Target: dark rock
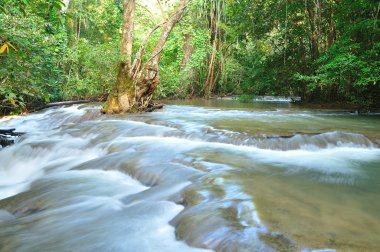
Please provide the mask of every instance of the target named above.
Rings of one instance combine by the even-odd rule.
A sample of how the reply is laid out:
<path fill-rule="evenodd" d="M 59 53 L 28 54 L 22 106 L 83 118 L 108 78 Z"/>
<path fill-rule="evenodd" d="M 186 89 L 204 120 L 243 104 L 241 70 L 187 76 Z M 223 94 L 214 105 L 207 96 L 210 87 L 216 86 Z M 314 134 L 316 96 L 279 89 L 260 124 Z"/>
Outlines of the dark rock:
<path fill-rule="evenodd" d="M 3 148 L 10 145 L 14 144 L 15 141 L 14 138 L 20 136 L 24 134 L 25 133 L 19 132 L 15 132 L 15 129 L 13 128 L 11 129 L 0 129 L 0 147 Z"/>
<path fill-rule="evenodd" d="M 14 144 L 14 140 L 6 136 L 0 135 L 0 145 L 2 148 L 10 145 Z"/>

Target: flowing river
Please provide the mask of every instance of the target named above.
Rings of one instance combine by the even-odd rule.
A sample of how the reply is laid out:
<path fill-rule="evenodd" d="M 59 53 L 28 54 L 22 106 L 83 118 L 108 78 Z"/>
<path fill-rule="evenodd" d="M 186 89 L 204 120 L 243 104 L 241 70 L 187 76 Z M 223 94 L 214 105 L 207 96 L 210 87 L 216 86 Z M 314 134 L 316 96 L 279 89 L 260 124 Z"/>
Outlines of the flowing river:
<path fill-rule="evenodd" d="M 380 115 L 362 115 L 341 111 L 301 109 L 288 103 L 241 103 L 231 100 L 194 101 L 171 102 L 161 111 L 146 114 L 106 116 L 99 113 L 100 105 L 94 104 L 56 108 L 0 122 L 0 128 L 14 128 L 26 134 L 16 140 L 16 144 L 0 150 L 0 252 L 83 251 L 186 251 L 380 251 Z"/>

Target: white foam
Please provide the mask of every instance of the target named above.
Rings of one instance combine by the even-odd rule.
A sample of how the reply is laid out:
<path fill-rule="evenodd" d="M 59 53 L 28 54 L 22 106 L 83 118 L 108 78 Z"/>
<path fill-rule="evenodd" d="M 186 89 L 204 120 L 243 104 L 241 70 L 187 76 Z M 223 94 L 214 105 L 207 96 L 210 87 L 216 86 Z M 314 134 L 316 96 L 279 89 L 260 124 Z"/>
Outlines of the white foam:
<path fill-rule="evenodd" d="M 184 243 L 176 240 L 174 228 L 167 223 L 184 208 L 169 201 L 157 201 L 141 200 L 133 204 L 125 205 L 119 200 L 121 196 L 136 194 L 148 188 L 128 176 L 117 171 L 85 170 L 82 171 L 68 171 L 50 175 L 36 181 L 32 188 L 31 193 L 35 191 L 37 195 L 36 200 L 40 198 L 40 189 L 43 193 L 43 204 L 38 205 L 45 209 L 40 212 L 11 220 L 14 226 L 8 224 L 6 219 L 0 223 L 0 241 L 10 244 L 15 240 L 19 241 L 17 248 L 21 251 L 126 251 L 165 251 L 169 252 L 184 251 L 206 251 L 206 250 L 191 248 Z M 32 204 L 33 198 L 30 198 L 28 204 Z M 17 236 L 17 232 L 22 232 L 22 236 Z"/>
<path fill-rule="evenodd" d="M 253 146 L 239 146 L 231 144 L 209 142 L 180 139 L 173 137 L 160 137 L 146 136 L 144 137 L 138 137 L 126 138 L 125 141 L 133 145 L 149 143 L 157 148 L 165 149 L 167 148 L 174 152 L 181 153 L 192 150 L 202 148 L 209 152 L 213 152 L 226 151 L 238 155 L 242 155 L 251 159 L 252 163 L 263 163 L 272 165 L 293 171 L 301 169 L 311 170 L 325 174 L 340 174 L 357 175 L 361 173 L 358 163 L 362 162 L 375 161 L 380 160 L 380 149 L 376 148 L 340 147 L 336 147 L 324 149 L 310 150 L 296 150 L 284 151 L 260 149 Z"/>
<path fill-rule="evenodd" d="M 58 136 L 51 136 L 49 140 L 41 141 L 38 136 L 33 136 L 22 142 L 6 148 L 0 151 L 0 199 L 11 196 L 28 189 L 29 184 L 46 173 L 45 167 L 54 166 L 56 170 L 65 170 L 78 164 L 95 158 L 105 154 L 104 150 L 96 147 L 88 147 L 90 139 L 75 138 L 67 135 L 62 137 Z"/>

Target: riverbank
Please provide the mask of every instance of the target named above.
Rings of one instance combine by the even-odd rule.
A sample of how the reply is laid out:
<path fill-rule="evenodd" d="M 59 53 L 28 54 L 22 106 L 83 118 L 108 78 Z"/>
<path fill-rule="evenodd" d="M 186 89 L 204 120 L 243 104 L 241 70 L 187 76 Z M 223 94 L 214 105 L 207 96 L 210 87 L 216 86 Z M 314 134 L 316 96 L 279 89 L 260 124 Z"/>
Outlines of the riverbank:
<path fill-rule="evenodd" d="M 376 113 L 380 113 L 380 108 L 376 107 L 366 108 L 361 107 L 352 103 L 346 102 L 327 102 L 329 103 L 321 102 L 307 102 L 299 101 L 301 102 L 296 102 L 296 104 L 302 107 L 310 109 L 327 109 L 344 110 L 349 111 L 353 113 L 361 114 Z"/>

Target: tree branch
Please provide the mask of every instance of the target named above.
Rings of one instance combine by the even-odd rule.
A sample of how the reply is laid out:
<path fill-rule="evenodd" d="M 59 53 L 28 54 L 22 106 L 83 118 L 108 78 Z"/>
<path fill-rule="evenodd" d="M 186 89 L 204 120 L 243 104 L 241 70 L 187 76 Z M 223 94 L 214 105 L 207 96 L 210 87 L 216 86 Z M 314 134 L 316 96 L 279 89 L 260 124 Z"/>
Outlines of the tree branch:
<path fill-rule="evenodd" d="M 160 55 L 167 40 L 171 31 L 176 23 L 182 18 L 182 15 L 189 1 L 190 0 L 181 0 L 180 4 L 177 7 L 174 12 L 170 17 L 165 25 L 157 44 L 152 53 L 152 55 L 148 61 L 149 61 Z"/>
<path fill-rule="evenodd" d="M 162 23 L 157 25 L 149 32 L 147 34 L 141 45 L 139 50 L 136 54 L 136 56 L 131 69 L 131 72 L 130 72 L 132 76 L 136 76 L 134 75 L 140 70 L 143 54 L 144 56 L 145 47 L 149 39 L 154 32 L 159 28 L 165 24 L 167 23 L 165 22 Z"/>

